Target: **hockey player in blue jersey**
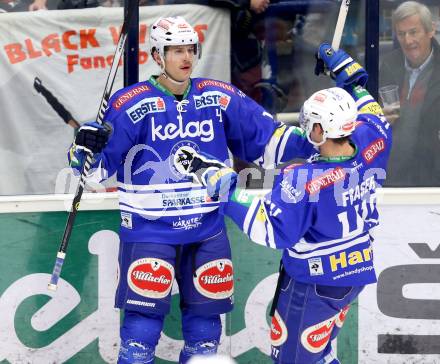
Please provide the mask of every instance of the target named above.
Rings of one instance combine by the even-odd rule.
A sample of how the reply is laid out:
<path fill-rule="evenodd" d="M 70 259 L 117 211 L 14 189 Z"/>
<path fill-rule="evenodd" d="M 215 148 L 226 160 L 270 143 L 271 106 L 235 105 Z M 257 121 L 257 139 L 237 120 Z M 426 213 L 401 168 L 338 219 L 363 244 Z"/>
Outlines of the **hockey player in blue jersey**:
<path fill-rule="evenodd" d="M 366 285 L 376 282 L 373 259 L 371 230 L 380 223 L 376 203 L 376 191 L 383 183 L 392 142 L 391 128 L 378 104 L 364 88 L 367 78 L 365 70 L 342 50 L 334 51 L 329 44 L 321 44 L 318 54 L 317 74 L 329 69 L 336 80 L 336 87 L 315 92 L 304 104 L 300 113 L 300 123 L 309 141 L 319 148 L 319 153 L 311 156 L 307 163 L 289 165 L 275 182 L 272 191 L 263 197 L 253 197 L 235 187 L 236 173 L 230 168 L 205 168 L 210 165 L 203 156 L 192 156 L 188 172 L 197 173 L 212 198 L 226 197 L 231 186 L 228 203 L 222 205 L 222 211 L 234 221 L 254 242 L 272 248 L 283 249 L 282 266 L 272 308 L 271 337 L 271 353 L 274 363 L 316 364 L 339 364 L 330 344 L 341 328 L 350 305 Z"/>
<path fill-rule="evenodd" d="M 155 349 L 161 333 L 165 315 L 169 312 L 172 284 L 175 279 L 179 286 L 184 346 L 180 354 L 180 363 L 186 363 L 192 355 L 208 355 L 217 352 L 221 331 L 220 314 L 230 311 L 233 305 L 233 268 L 229 243 L 226 235 L 223 216 L 218 213 L 219 202 L 207 197 L 206 188 L 187 177 L 188 155 L 195 152 L 206 152 L 223 162 L 228 159 L 228 147 L 233 154 L 246 161 L 254 161 L 261 166 L 270 167 L 293 158 L 309 155 L 314 148 L 297 127 L 290 127 L 274 121 L 270 114 L 239 90 L 228 83 L 204 78 L 190 78 L 194 66 L 201 53 L 197 33 L 182 17 L 158 19 L 150 28 L 150 43 L 152 57 L 161 69 L 160 75 L 120 90 L 111 97 L 104 119 L 107 125 L 88 124 L 81 127 L 69 153 L 71 166 L 79 168 L 85 149 L 94 153 L 94 172 L 88 178 L 104 179 L 116 172 L 117 176 L 121 215 L 119 265 L 120 277 L 116 297 L 116 306 L 124 310 L 124 318 L 120 332 L 121 344 L 118 363 L 153 363 Z M 179 161 L 179 168 L 175 168 L 174 161 Z"/>

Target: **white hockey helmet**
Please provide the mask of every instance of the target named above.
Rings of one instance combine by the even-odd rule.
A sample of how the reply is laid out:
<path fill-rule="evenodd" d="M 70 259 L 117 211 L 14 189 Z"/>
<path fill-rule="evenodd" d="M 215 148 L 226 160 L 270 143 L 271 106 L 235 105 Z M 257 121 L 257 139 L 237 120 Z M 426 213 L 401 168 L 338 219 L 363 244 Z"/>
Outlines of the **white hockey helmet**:
<path fill-rule="evenodd" d="M 310 98 L 305 101 L 300 111 L 299 120 L 301 127 L 305 130 L 308 140 L 316 146 L 322 145 L 328 138 L 333 139 L 344 137 L 351 135 L 355 128 L 355 124 L 357 117 L 357 107 L 355 102 L 351 95 L 343 89 L 338 87 L 325 89 L 315 92 Z M 310 135 L 315 124 L 320 124 L 323 130 L 323 141 L 318 143 L 311 140 Z"/>
<path fill-rule="evenodd" d="M 198 58 L 200 58 L 201 52 L 199 40 L 197 32 L 193 28 L 183 17 L 178 16 L 176 17 L 162 17 L 155 21 L 151 27 L 149 35 L 150 37 L 150 53 L 152 54 L 154 50 L 157 50 L 162 60 L 164 60 L 166 46 L 179 45 L 195 45 L 195 51 Z"/>

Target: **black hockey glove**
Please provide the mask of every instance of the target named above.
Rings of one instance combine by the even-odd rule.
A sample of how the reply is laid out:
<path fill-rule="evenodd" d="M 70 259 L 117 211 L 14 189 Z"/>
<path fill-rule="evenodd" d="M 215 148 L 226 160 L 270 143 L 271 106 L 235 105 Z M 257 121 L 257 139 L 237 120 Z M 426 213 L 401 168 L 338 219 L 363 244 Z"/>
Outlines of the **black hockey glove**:
<path fill-rule="evenodd" d="M 74 144 L 79 147 L 85 150 L 94 154 L 99 153 L 103 150 L 107 143 L 112 132 L 112 128 L 110 124 L 106 123 L 102 124 L 102 125 L 96 122 L 89 122 L 84 124 L 80 127 L 76 136 Z"/>

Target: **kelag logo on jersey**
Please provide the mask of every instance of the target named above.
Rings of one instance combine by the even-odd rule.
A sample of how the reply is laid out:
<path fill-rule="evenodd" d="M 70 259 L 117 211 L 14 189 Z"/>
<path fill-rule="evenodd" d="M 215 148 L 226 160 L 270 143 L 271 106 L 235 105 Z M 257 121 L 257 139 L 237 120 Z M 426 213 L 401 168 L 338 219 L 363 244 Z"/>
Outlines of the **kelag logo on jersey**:
<path fill-rule="evenodd" d="M 230 102 L 231 98 L 230 96 L 226 94 L 219 91 L 209 91 L 203 93 L 199 96 L 194 96 L 195 108 L 200 109 L 208 107 L 214 107 L 219 106 L 222 110 L 226 110 Z"/>
<path fill-rule="evenodd" d="M 152 141 L 156 141 L 156 137 L 161 140 L 172 140 L 178 138 L 195 138 L 200 137 L 200 141 L 205 142 L 211 142 L 214 138 L 214 128 L 212 119 L 210 119 L 199 121 L 191 121 L 183 122 L 182 118 L 178 119 L 178 125 L 172 122 L 164 125 L 159 122 L 156 126 L 156 120 L 153 116 L 151 119 Z"/>
<path fill-rule="evenodd" d="M 130 108 L 126 112 L 127 114 L 134 124 L 142 120 L 147 114 L 154 113 L 165 112 L 166 110 L 164 100 L 160 97 L 153 97 L 149 98 L 145 98 Z"/>

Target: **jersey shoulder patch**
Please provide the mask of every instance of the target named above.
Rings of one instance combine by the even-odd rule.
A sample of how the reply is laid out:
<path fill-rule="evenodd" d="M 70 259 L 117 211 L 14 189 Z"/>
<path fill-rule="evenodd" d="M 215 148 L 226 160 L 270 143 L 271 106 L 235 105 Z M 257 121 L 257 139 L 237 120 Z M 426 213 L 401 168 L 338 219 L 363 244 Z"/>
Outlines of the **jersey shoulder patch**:
<path fill-rule="evenodd" d="M 194 83 L 195 87 L 198 92 L 202 92 L 205 90 L 219 90 L 228 91 L 228 92 L 233 94 L 237 94 L 237 89 L 232 85 L 228 83 L 221 81 L 210 79 L 196 78 L 195 80 L 194 78 Z"/>
<path fill-rule="evenodd" d="M 137 96 L 143 94 L 152 90 L 151 86 L 145 83 L 139 83 L 123 89 L 122 89 L 115 94 L 112 99 L 111 103 L 114 108 L 118 110 L 126 104 Z"/>

